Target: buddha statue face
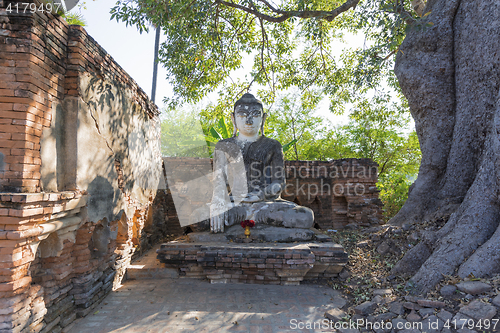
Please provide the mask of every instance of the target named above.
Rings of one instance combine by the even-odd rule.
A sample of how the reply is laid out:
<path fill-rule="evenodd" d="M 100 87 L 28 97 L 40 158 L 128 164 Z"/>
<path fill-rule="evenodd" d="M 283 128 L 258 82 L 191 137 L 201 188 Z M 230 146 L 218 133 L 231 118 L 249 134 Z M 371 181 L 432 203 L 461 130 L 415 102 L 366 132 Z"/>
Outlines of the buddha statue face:
<path fill-rule="evenodd" d="M 261 107 L 256 104 L 250 105 L 240 104 L 235 110 L 234 114 L 234 118 L 235 124 L 241 135 L 245 136 L 252 137 L 257 135 L 261 127 L 263 120 L 263 111 Z"/>
<path fill-rule="evenodd" d="M 257 139 L 259 130 L 263 131 L 263 124 L 267 115 L 263 111 L 262 103 L 251 94 L 247 93 L 241 99 L 236 102 L 232 118 L 235 129 L 235 135 L 238 129 L 241 137 L 248 139 Z"/>

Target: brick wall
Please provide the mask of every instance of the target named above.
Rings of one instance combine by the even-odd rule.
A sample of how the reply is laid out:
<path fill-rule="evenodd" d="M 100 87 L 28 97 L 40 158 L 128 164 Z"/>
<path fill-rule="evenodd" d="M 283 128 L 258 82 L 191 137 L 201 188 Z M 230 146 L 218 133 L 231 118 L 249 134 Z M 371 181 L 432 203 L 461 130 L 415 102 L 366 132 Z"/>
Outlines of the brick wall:
<path fill-rule="evenodd" d="M 151 205 L 156 195 L 157 184 L 140 183 L 134 179 L 143 177 L 145 172 L 154 173 L 160 163 L 143 166 L 134 165 L 134 160 L 149 161 L 143 156 L 137 157 L 138 152 L 154 154 L 156 145 L 133 147 L 128 142 L 131 135 L 150 130 L 148 139 L 153 142 L 158 119 L 158 110 L 133 80 L 81 27 L 69 26 L 60 18 L 49 13 L 7 12 L 6 7 L 17 2 L 0 0 L 0 332 L 56 332 L 69 329 L 76 317 L 89 313 L 112 288 L 119 286 L 131 257 L 145 249 L 165 235 L 166 227 L 160 217 L 154 215 Z M 113 95 L 104 96 L 122 104 L 99 105 L 98 86 L 111 87 Z M 118 125 L 123 118 L 127 127 L 137 126 L 128 130 Z M 101 124 L 91 120 L 96 114 L 101 116 Z M 117 109 L 125 109 L 127 114 L 118 114 Z M 118 120 L 109 116 L 116 113 Z"/>
<path fill-rule="evenodd" d="M 315 214 L 315 221 L 321 229 L 341 229 L 350 224 L 357 226 L 369 226 L 383 223 L 382 212 L 382 203 L 379 199 L 376 184 L 378 180 L 378 164 L 370 159 L 342 159 L 329 161 L 285 161 L 287 185 L 282 195 L 284 199 L 295 202 L 301 205 L 311 208 Z"/>
<path fill-rule="evenodd" d="M 286 186 L 282 193 L 282 198 L 310 208 L 314 211 L 316 227 L 323 229 L 342 229 L 349 225 L 356 226 L 371 226 L 383 223 L 382 212 L 382 203 L 378 197 L 379 192 L 376 187 L 378 178 L 377 163 L 369 159 L 342 159 L 329 161 L 285 161 L 286 175 Z M 155 206 L 155 210 L 160 209 L 165 212 L 170 212 L 169 228 L 180 234 L 182 229 L 179 224 L 179 214 L 175 215 L 176 210 L 180 210 L 184 218 L 193 211 L 193 207 L 202 207 L 206 202 L 210 202 L 212 194 L 210 186 L 183 186 L 186 182 L 203 176 L 207 176 L 207 183 L 211 178 L 211 163 L 210 159 L 179 157 L 163 157 L 164 162 L 167 167 L 167 190 L 160 190 L 161 194 L 167 199 Z M 198 230 L 196 225 L 190 227 L 194 232 Z"/>
<path fill-rule="evenodd" d="M 3 27 L 3 32 L 0 36 L 0 52 L 1 56 L 0 89 L 0 159 L 4 159 L 0 164 L 0 172 L 4 173 L 0 181 L 0 190 L 6 192 L 40 192 L 40 168 L 41 164 L 40 149 L 40 141 L 43 127 L 50 127 L 52 115 L 51 110 L 53 101 L 60 99 L 64 93 L 64 76 L 66 69 L 65 60 L 67 56 L 66 40 L 69 28 L 61 19 L 50 19 L 46 16 L 11 12 L 7 13 L 4 8 L 11 2 L 2 1 L 3 7 L 0 17 L 0 23 Z"/>

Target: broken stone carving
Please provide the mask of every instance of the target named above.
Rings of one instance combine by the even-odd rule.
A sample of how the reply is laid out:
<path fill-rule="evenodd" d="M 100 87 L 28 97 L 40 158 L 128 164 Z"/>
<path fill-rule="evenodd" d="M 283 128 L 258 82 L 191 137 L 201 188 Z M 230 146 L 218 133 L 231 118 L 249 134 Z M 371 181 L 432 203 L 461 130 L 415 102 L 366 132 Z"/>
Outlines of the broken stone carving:
<path fill-rule="evenodd" d="M 254 220 L 257 225 L 263 224 L 276 227 L 297 228 L 312 228 L 314 221 L 313 210 L 282 199 L 280 195 L 285 185 L 285 173 L 282 147 L 278 141 L 265 137 L 263 127 L 267 114 L 263 112 L 263 104 L 251 94 L 245 93 L 235 104 L 232 119 L 234 127 L 233 137 L 219 141 L 215 147 L 214 158 L 214 181 L 212 201 L 210 207 L 210 230 L 214 233 L 224 232 L 224 228 L 237 224 L 244 220 Z"/>

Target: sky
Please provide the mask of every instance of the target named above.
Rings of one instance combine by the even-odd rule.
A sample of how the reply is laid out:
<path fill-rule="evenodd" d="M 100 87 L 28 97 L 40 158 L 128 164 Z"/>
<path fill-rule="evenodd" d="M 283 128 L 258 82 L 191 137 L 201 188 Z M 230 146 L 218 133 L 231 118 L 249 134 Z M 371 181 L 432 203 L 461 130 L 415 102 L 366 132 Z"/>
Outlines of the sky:
<path fill-rule="evenodd" d="M 151 94 L 154 54 L 155 34 L 155 30 L 151 29 L 149 33 L 143 32 L 141 35 L 136 28 L 131 26 L 127 27 L 124 22 L 111 21 L 109 11 L 115 4 L 117 0 L 86 0 L 86 9 L 80 9 L 87 23 L 85 29 L 114 59 L 139 85 L 150 97 Z M 162 106 L 161 102 L 164 96 L 169 96 L 172 92 L 166 78 L 166 70 L 160 66 L 159 67 L 156 100 L 158 106 Z M 165 36 L 161 35 L 161 41 L 165 39 Z M 73 12 L 79 12 L 75 8 Z"/>
<path fill-rule="evenodd" d="M 110 20 L 110 10 L 115 4 L 117 0 L 86 0 L 85 4 L 86 9 L 76 8 L 72 11 L 82 13 L 87 23 L 85 29 L 115 60 L 138 84 L 150 97 L 151 94 L 154 54 L 155 30 L 151 29 L 148 33 L 144 32 L 141 35 L 136 28 L 132 26 L 126 27 L 125 23 Z M 164 97 L 172 95 L 172 90 L 167 79 L 167 71 L 159 64 L 156 98 L 156 103 L 161 109 L 163 105 L 162 101 Z M 347 115 L 341 116 L 333 116 L 328 109 L 328 104 L 327 99 L 320 105 L 316 114 L 330 120 L 335 124 L 346 124 L 348 120 Z M 349 46 L 363 46 L 364 40 L 362 36 L 349 36 L 349 45 L 339 45 L 339 51 Z M 166 38 L 162 33 L 160 41 L 164 41 Z M 244 75 L 244 69 L 241 74 Z"/>

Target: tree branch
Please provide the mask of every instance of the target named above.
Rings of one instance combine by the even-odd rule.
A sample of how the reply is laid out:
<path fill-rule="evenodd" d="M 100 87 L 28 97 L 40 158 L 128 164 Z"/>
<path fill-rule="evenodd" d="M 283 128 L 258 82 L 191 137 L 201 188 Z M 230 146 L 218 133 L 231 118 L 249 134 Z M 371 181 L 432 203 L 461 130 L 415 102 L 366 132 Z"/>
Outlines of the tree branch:
<path fill-rule="evenodd" d="M 244 6 L 237 3 L 220 0 L 216 0 L 216 3 L 219 3 L 229 7 L 235 8 L 246 12 L 256 16 L 263 20 L 270 22 L 279 23 L 283 22 L 293 17 L 306 19 L 307 18 L 317 18 L 324 19 L 331 22 L 335 17 L 348 10 L 356 7 L 360 0 L 347 0 L 345 3 L 331 11 L 312 11 L 308 10 L 300 11 L 284 11 L 276 8 L 264 0 L 259 0 L 267 5 L 268 9 L 280 16 L 273 16 L 262 13 L 255 8 Z"/>
<path fill-rule="evenodd" d="M 260 17 L 259 20 L 261 27 L 262 42 L 261 47 L 261 69 L 263 70 L 267 81 L 270 82 L 265 66 L 264 59 L 265 39 L 266 41 L 267 37 L 264 26 L 263 21 Z"/>
<path fill-rule="evenodd" d="M 263 3 L 270 9 L 274 12 L 278 12 L 279 10 L 277 9 L 268 2 L 269 1 L 263 0 L 256 0 Z"/>

